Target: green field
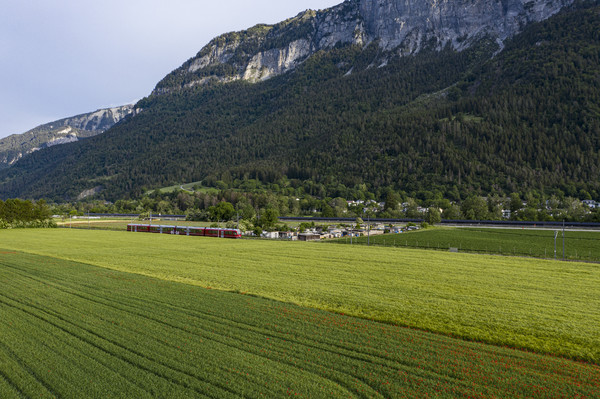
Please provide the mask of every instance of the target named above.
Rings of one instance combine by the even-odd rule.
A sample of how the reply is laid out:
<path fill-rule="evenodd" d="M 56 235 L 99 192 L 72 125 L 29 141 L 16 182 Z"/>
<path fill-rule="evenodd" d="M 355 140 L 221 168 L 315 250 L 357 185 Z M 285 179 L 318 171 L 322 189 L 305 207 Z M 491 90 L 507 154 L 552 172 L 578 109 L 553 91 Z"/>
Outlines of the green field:
<path fill-rule="evenodd" d="M 269 398 L 295 396 L 308 398 L 353 397 L 361 398 L 486 397 L 528 398 L 595 397 L 600 396 L 600 367 L 589 364 L 466 341 L 245 295 L 230 293 L 77 263 L 56 258 L 2 250 L 0 254 L 0 397 L 6 399 L 27 397 L 56 398 L 147 398 L 154 397 Z"/>
<path fill-rule="evenodd" d="M 600 363 L 600 266 L 593 264 L 577 263 L 379 247 L 349 246 L 315 243 L 232 240 L 136 233 L 60 229 L 0 231 L 0 241 L 3 248 L 82 262 L 103 267 L 201 286 L 248 293 L 282 301 L 427 330 L 478 341 L 526 349 Z"/>
<path fill-rule="evenodd" d="M 523 256 L 554 259 L 554 238 L 555 232 L 551 230 L 515 229 L 465 228 L 437 227 L 435 228 L 427 229 L 398 234 L 375 235 L 368 238 L 370 244 L 375 245 L 430 249 L 449 250 L 449 248 L 456 248 L 460 251 L 476 253 L 498 254 L 514 256 Z M 565 258 L 571 260 L 583 260 L 600 262 L 600 232 L 565 231 Z M 560 231 L 556 241 L 557 259 L 562 259 L 562 231 Z M 367 237 L 360 237 L 352 240 L 352 244 L 367 245 Z M 343 238 L 332 242 L 344 244 L 350 244 L 350 239 Z"/>
<path fill-rule="evenodd" d="M 164 193 L 170 193 L 182 190 L 190 192 L 217 193 L 220 191 L 216 188 L 210 187 L 203 187 L 201 181 L 195 182 L 183 184 L 183 185 L 179 184 L 158 189 L 159 192 Z M 145 194 L 151 194 L 156 190 L 150 190 Z M 197 190 L 194 189 L 197 188 Z"/>

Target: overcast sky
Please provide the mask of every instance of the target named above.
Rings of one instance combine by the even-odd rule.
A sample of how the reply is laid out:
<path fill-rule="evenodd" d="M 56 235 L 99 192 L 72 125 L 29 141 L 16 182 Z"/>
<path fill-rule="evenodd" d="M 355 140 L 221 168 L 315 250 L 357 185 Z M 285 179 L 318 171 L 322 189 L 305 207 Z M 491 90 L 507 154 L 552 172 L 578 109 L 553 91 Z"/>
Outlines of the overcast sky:
<path fill-rule="evenodd" d="M 0 12 L 0 138 L 13 134 L 22 133 L 41 124 L 106 107 L 132 103 L 149 94 L 159 80 L 193 56 L 214 37 L 226 32 L 246 29 L 258 23 L 275 23 L 296 15 L 306 9 L 323 9 L 338 4 L 343 0 L 210 0 L 50 0 L 3 0 Z"/>

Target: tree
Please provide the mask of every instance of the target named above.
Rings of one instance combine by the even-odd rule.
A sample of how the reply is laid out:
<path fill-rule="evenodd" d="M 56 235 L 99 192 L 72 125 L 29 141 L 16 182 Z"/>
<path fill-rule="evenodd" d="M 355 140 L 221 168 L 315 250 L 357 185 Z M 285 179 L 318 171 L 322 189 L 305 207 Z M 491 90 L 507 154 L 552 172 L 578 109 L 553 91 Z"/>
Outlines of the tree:
<path fill-rule="evenodd" d="M 232 219 L 235 213 L 235 209 L 231 203 L 224 201 L 214 206 L 209 208 L 209 214 L 212 220 L 219 221 L 228 221 Z"/>
<path fill-rule="evenodd" d="M 247 220 L 251 220 L 256 216 L 256 212 L 254 211 L 254 207 L 248 203 L 244 203 L 239 209 L 240 214 L 240 218 Z M 242 204 L 238 202 L 238 205 Z"/>
<path fill-rule="evenodd" d="M 329 205 L 330 204 L 325 203 L 322 208 L 321 215 L 323 217 L 335 217 L 334 209 Z"/>
<path fill-rule="evenodd" d="M 185 192 L 182 191 L 178 193 L 177 198 L 177 206 L 180 210 L 184 212 L 193 205 L 193 197 L 189 194 Z"/>
<path fill-rule="evenodd" d="M 482 197 L 478 196 L 472 196 L 463 201 L 461 206 L 461 210 L 466 219 L 473 220 L 484 220 L 488 219 L 488 206 L 486 202 Z"/>
<path fill-rule="evenodd" d="M 278 221 L 279 213 L 276 208 L 268 208 L 263 212 L 258 221 L 257 225 L 268 231 L 274 228 Z"/>
<path fill-rule="evenodd" d="M 453 220 L 457 220 L 462 219 L 463 215 L 461 214 L 461 210 L 459 206 L 456 204 L 451 204 L 449 207 L 444 209 L 443 216 L 444 219 Z"/>
<path fill-rule="evenodd" d="M 361 226 L 364 222 L 362 218 L 361 217 L 357 217 L 355 223 L 356 221 L 356 228 L 359 229 L 360 229 Z"/>
<path fill-rule="evenodd" d="M 509 206 L 511 211 L 513 214 L 517 212 L 524 207 L 521 199 L 518 193 L 511 193 L 510 198 Z"/>
<path fill-rule="evenodd" d="M 418 205 L 415 199 L 411 198 L 408 198 L 405 205 L 405 213 L 407 218 L 418 219 L 422 217 L 423 216 L 418 210 Z"/>
<path fill-rule="evenodd" d="M 585 215 L 590 211 L 582 202 L 575 198 L 568 197 L 563 200 L 563 208 L 567 218 L 571 220 L 582 220 Z"/>
<path fill-rule="evenodd" d="M 337 197 L 331 201 L 330 204 L 333 208 L 334 212 L 337 217 L 341 217 L 347 212 L 348 208 L 348 206 L 346 200 L 340 197 Z"/>
<path fill-rule="evenodd" d="M 488 218 L 492 220 L 502 220 L 502 210 L 503 200 L 496 194 L 492 195 L 494 196 L 489 196 L 487 201 L 488 205 L 488 211 L 489 213 Z"/>
<path fill-rule="evenodd" d="M 434 207 L 430 207 L 427 211 L 426 215 L 425 216 L 425 221 L 431 225 L 434 225 L 441 222 L 442 218 L 441 217 L 441 213 L 439 209 L 439 208 Z"/>
<path fill-rule="evenodd" d="M 392 210 L 397 210 L 399 207 L 401 203 L 401 198 L 399 194 L 391 190 L 389 190 L 386 195 L 385 199 L 385 203 L 384 210 L 387 211 Z"/>

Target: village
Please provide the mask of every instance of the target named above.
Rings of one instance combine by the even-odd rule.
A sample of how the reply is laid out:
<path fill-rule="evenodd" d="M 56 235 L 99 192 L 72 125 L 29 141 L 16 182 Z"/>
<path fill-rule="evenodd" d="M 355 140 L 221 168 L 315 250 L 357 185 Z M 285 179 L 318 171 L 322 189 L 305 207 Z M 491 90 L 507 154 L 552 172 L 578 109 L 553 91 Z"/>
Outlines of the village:
<path fill-rule="evenodd" d="M 261 238 L 298 241 L 315 241 L 329 239 L 349 238 L 375 236 L 392 233 L 398 234 L 408 231 L 417 230 L 421 227 L 412 223 L 402 225 L 398 225 L 379 223 L 375 223 L 370 225 L 353 226 L 347 225 L 339 225 L 319 226 L 307 229 L 299 229 L 303 231 L 282 231 L 262 232 Z M 253 235 L 252 231 L 247 234 Z"/>

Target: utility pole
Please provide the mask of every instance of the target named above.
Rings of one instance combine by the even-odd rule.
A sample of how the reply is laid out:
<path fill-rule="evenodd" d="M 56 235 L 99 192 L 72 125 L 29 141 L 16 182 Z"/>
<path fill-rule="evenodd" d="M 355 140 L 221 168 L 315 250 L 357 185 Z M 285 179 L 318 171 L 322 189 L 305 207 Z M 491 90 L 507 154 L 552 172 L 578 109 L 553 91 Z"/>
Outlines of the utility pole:
<path fill-rule="evenodd" d="M 370 244 L 370 212 L 369 214 L 367 207 L 363 208 L 363 214 L 366 213 L 368 222 L 367 223 L 367 246 L 371 245 Z"/>
<path fill-rule="evenodd" d="M 558 230 L 555 231 L 554 240 L 554 258 L 556 261 L 557 257 L 557 247 L 556 242 L 558 234 Z"/>
<path fill-rule="evenodd" d="M 370 214 L 368 211 L 367 215 L 368 221 L 368 239 L 367 244 L 369 247 L 370 243 L 370 226 L 371 228 L 370 223 Z"/>
<path fill-rule="evenodd" d="M 562 240 L 563 238 L 563 261 L 565 261 L 565 222 L 563 218 Z"/>

